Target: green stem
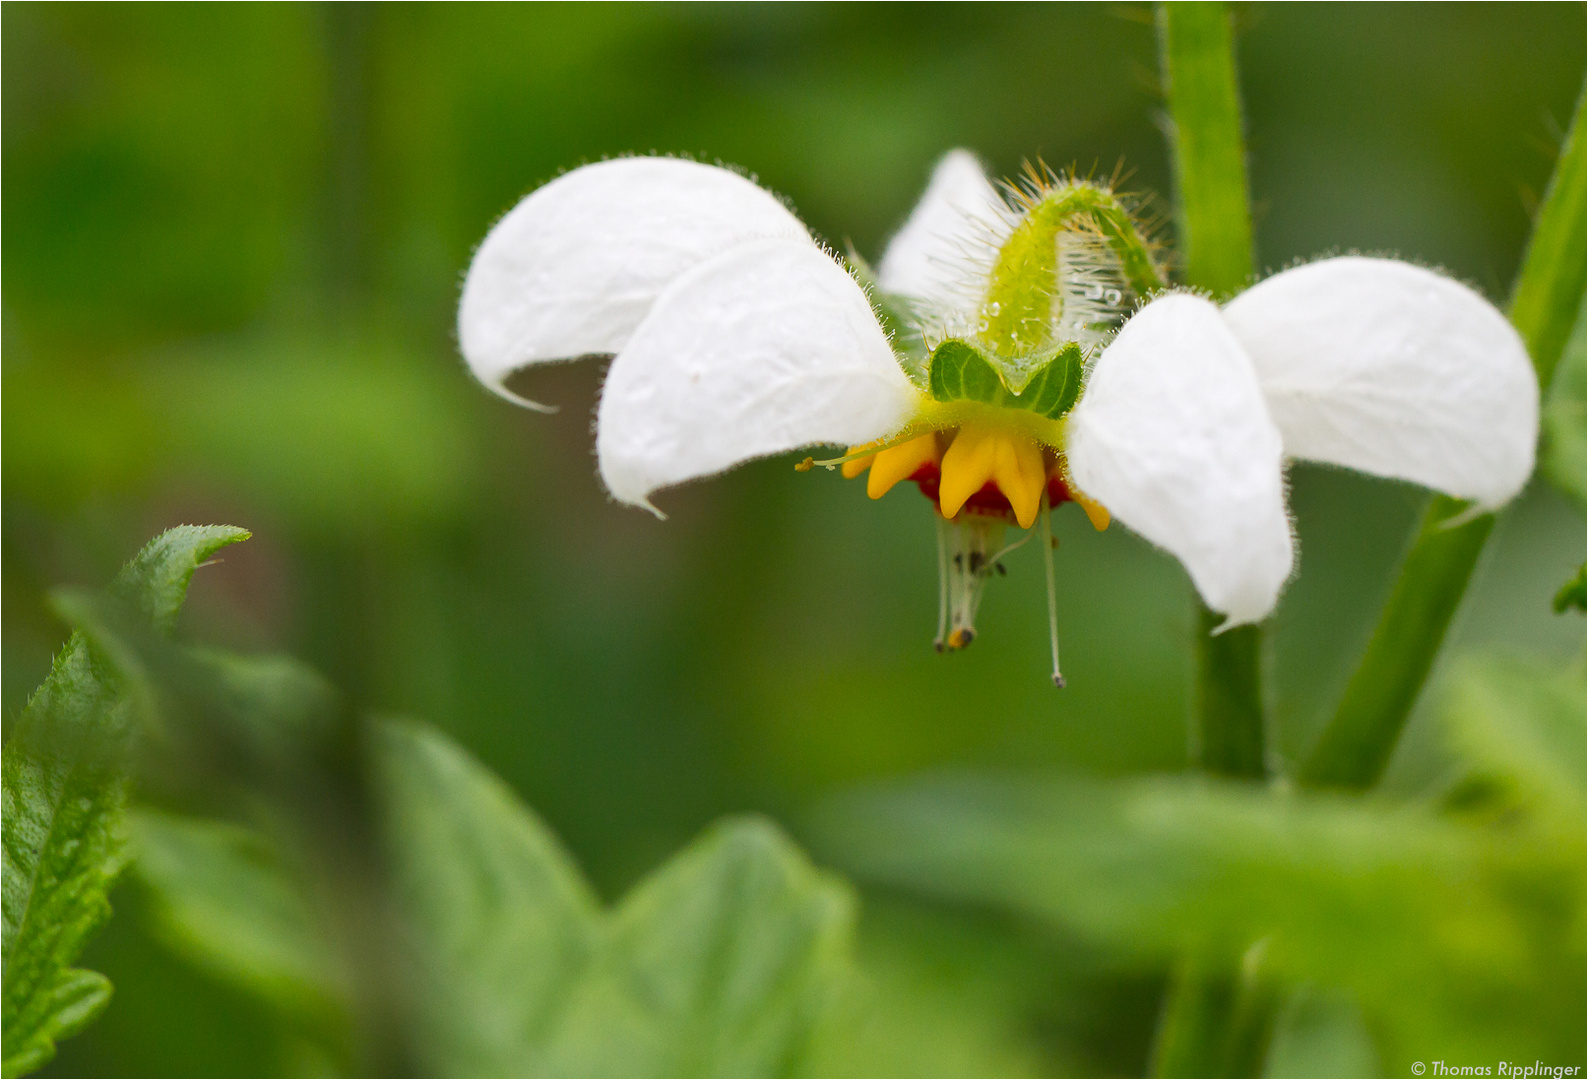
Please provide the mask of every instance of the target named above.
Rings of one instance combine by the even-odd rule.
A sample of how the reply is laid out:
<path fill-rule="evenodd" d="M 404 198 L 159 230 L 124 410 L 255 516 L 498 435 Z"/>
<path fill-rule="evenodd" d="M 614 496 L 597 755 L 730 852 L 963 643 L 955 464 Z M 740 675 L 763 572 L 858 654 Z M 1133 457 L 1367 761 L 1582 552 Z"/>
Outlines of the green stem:
<path fill-rule="evenodd" d="M 1263 636 L 1258 625 L 1245 625 L 1215 635 L 1213 631 L 1223 618 L 1202 605 L 1198 630 L 1198 673 L 1196 707 L 1199 724 L 1199 765 L 1212 774 L 1260 780 L 1266 776 L 1264 715 L 1261 692 L 1261 659 Z"/>
<path fill-rule="evenodd" d="M 1177 223 L 1185 283 L 1221 299 L 1240 290 L 1253 275 L 1254 260 L 1242 120 L 1230 17 L 1224 3 L 1177 2 L 1160 5 L 1158 21 L 1164 85 L 1172 128 L 1171 144 L 1177 193 Z M 1257 1076 L 1265 1056 L 1274 1011 L 1269 1000 L 1249 994 L 1244 975 L 1221 965 L 1208 966 L 1187 958 L 1172 975 L 1154 1045 L 1152 1069 L 1159 1076 Z M 1259 626 L 1242 626 L 1214 636 L 1219 616 L 1199 604 L 1196 712 L 1200 765 L 1209 773 L 1256 780 L 1266 776 L 1265 729 L 1261 680 L 1263 633 Z"/>
<path fill-rule="evenodd" d="M 1186 283 L 1221 297 L 1241 289 L 1253 272 L 1253 253 L 1241 116 L 1230 16 L 1224 4 L 1215 2 L 1175 2 L 1159 6 L 1159 24 L 1164 80 L 1172 126 L 1171 142 L 1178 195 L 1177 215 Z M 1210 637 L 1217 617 L 1203 608 L 1198 628 L 1198 671 L 1196 704 L 1201 763 L 1209 772 L 1242 777 L 1264 776 L 1264 728 L 1261 686 L 1262 630 L 1251 625 Z"/>
<path fill-rule="evenodd" d="M 1241 289 L 1253 274 L 1253 247 L 1241 110 L 1229 13 L 1223 3 L 1184 0 L 1160 5 L 1158 20 L 1164 84 L 1172 127 L 1171 144 L 1177 193 L 1178 245 L 1187 284 L 1223 298 Z"/>
<path fill-rule="evenodd" d="M 1191 959 L 1182 960 L 1173 972 L 1151 1051 L 1150 1072 L 1156 1077 L 1244 1077 L 1262 1075 L 1277 1011 L 1277 1001 L 1272 982 L 1264 977 L 1257 965 L 1244 962 L 1236 972 L 1221 964 L 1210 966 Z"/>
<path fill-rule="evenodd" d="M 1384 770 L 1430 670 L 1494 524 L 1494 514 L 1485 514 L 1451 527 L 1450 520 L 1465 512 L 1466 504 L 1436 495 L 1429 505 L 1369 645 L 1331 721 L 1296 773 L 1298 783 L 1362 790 L 1375 784 Z M 1539 214 L 1512 295 L 1509 316 L 1529 348 L 1542 387 L 1548 385 L 1576 316 L 1585 285 L 1584 103 L 1581 97 Z"/>

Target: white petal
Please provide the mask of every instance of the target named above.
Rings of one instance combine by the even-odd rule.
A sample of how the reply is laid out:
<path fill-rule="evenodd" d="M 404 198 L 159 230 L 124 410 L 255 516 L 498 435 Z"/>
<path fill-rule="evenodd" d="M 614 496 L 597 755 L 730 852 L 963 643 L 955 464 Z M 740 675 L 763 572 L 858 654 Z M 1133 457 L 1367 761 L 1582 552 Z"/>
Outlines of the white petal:
<path fill-rule="evenodd" d="M 658 294 L 684 271 L 742 242 L 774 236 L 810 241 L 804 226 L 772 195 L 731 170 L 678 159 L 653 157 L 610 160 L 576 169 L 531 193 L 495 225 L 476 252 L 463 287 L 458 326 L 461 351 L 477 378 L 494 391 L 525 404 L 501 386 L 508 373 L 534 363 L 619 351 L 649 311 Z"/>
<path fill-rule="evenodd" d="M 1274 275 L 1231 301 L 1223 314 L 1251 358 L 1288 454 L 1416 482 L 1493 508 L 1513 497 L 1532 472 L 1538 424 L 1538 387 L 1523 342 L 1502 314 L 1475 291 L 1436 272 L 1395 260 L 1343 256 L 1302 266 Z"/>
<path fill-rule="evenodd" d="M 861 288 L 832 259 L 807 242 L 773 240 L 742 246 L 703 264 L 678 279 L 663 294 L 611 365 L 598 410 L 597 452 L 602 478 L 618 501 L 651 508 L 647 497 L 655 489 L 719 472 L 743 461 L 814 444 L 852 445 L 876 439 L 903 426 L 920 398 L 903 374 Z"/>
<path fill-rule="evenodd" d="M 905 224 L 890 242 L 878 269 L 878 286 L 883 292 L 908 297 L 929 309 L 957 310 L 978 304 L 986 268 L 1010 230 L 1010 218 L 1005 205 L 973 154 L 964 150 L 953 150 L 937 164 L 927 190 Z"/>
<path fill-rule="evenodd" d="M 1099 358 L 1077 406 L 1070 415 L 1066 450 L 1069 467 L 1080 488 L 1133 530 L 1180 558 L 1208 606 L 1227 615 L 1226 626 L 1258 621 L 1271 611 L 1292 567 L 1293 547 L 1284 500 L 1281 437 L 1267 412 L 1250 363 L 1211 302 L 1186 294 L 1171 294 L 1155 300 L 1133 317 Z"/>

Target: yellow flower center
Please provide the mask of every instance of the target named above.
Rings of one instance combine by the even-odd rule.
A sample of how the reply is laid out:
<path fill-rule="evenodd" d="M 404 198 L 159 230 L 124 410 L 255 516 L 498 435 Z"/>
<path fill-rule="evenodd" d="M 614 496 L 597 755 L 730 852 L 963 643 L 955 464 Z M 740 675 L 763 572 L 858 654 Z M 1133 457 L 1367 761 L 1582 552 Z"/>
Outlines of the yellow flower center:
<path fill-rule="evenodd" d="M 868 471 L 867 494 L 877 500 L 902 481 L 913 479 L 936 501 L 944 518 L 953 519 L 968 507 L 973 512 L 988 513 L 1009 512 L 1023 529 L 1032 527 L 1040 510 L 1044 490 L 1048 490 L 1050 505 L 1068 499 L 1079 503 L 1096 529 L 1106 529 L 1110 520 L 1107 510 L 1074 488 L 1065 475 L 1060 457 L 1024 432 L 979 420 L 968 420 L 956 428 L 929 432 L 867 454 L 865 446 L 851 448 L 840 470 L 849 479 Z"/>

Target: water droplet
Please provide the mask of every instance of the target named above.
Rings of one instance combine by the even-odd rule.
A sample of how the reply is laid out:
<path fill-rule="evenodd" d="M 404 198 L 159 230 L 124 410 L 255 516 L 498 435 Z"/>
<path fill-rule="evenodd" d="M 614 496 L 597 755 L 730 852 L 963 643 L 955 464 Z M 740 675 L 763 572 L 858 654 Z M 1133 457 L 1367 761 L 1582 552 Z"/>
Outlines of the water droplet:
<path fill-rule="evenodd" d="M 1001 309 L 1001 303 L 994 301 L 989 304 L 988 307 L 989 314 L 995 316 L 999 314 Z"/>
<path fill-rule="evenodd" d="M 1122 294 L 1120 289 L 1111 288 L 1107 290 L 1104 296 L 1105 302 L 1111 306 L 1118 305 L 1122 299 Z"/>
<path fill-rule="evenodd" d="M 1102 299 L 1104 294 L 1102 286 L 1094 284 L 1086 288 L 1084 294 L 1085 298 L 1089 300 L 1097 300 Z"/>

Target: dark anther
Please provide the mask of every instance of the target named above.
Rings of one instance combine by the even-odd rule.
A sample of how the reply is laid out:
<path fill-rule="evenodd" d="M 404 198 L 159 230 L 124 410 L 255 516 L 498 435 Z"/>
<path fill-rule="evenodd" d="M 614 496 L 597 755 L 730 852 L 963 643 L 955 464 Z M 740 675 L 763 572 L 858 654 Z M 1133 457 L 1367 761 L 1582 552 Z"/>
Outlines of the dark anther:
<path fill-rule="evenodd" d="M 986 563 L 985 556 L 979 552 L 972 552 L 970 556 L 970 573 L 974 575 L 980 573 Z"/>
<path fill-rule="evenodd" d="M 963 554 L 957 553 L 954 557 L 954 562 L 957 569 L 963 571 L 964 567 L 964 559 Z"/>
<path fill-rule="evenodd" d="M 1001 576 L 1007 576 L 1007 568 L 1000 560 L 995 566 L 997 573 Z"/>
<path fill-rule="evenodd" d="M 938 639 L 934 641 L 934 650 L 938 653 L 942 654 L 945 650 L 945 644 L 943 640 Z"/>
<path fill-rule="evenodd" d="M 1053 677 L 1053 681 L 1056 688 L 1063 689 L 1066 685 L 1066 681 L 1062 675 L 1056 674 Z"/>

